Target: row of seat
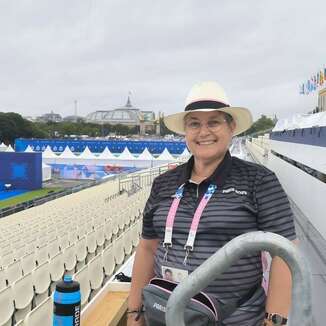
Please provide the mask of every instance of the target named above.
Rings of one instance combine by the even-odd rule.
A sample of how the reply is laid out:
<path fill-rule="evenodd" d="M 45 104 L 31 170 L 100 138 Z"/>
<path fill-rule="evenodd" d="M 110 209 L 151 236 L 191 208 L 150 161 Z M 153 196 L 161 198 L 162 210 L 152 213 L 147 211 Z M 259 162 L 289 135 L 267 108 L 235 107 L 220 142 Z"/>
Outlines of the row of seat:
<path fill-rule="evenodd" d="M 141 215 L 138 215 L 136 218 L 130 219 L 128 224 L 124 225 L 125 228 L 120 229 L 118 223 L 118 219 L 115 217 L 115 223 L 109 218 L 104 225 L 99 225 L 96 229 L 84 234 L 79 234 L 74 231 L 70 233 L 66 233 L 49 241 L 38 247 L 30 247 L 30 251 L 20 257 L 19 256 L 13 257 L 12 251 L 2 257 L 2 262 L 3 268 L 0 269 L 0 289 L 7 285 L 11 284 L 23 275 L 30 272 L 38 266 L 49 260 L 51 263 L 55 264 L 56 259 L 63 259 L 67 271 L 78 269 L 98 253 L 100 252 L 111 243 L 113 239 L 117 238 L 119 234 L 123 233 L 124 231 L 129 232 L 129 226 L 140 219 Z"/>
<path fill-rule="evenodd" d="M 65 263 L 65 254 L 61 252 L 51 259 L 44 262 L 32 270 L 3 288 L 0 292 L 0 326 L 10 326 L 14 322 L 22 320 L 33 308 L 38 306 L 43 301 L 53 292 L 56 282 L 62 279 L 63 275 L 66 273 L 74 274 L 73 278 L 80 282 L 81 288 L 81 292 L 82 306 L 84 306 L 89 300 L 102 286 L 105 280 L 109 279 L 118 266 L 124 263 L 125 259 L 131 255 L 138 243 L 142 224 L 141 219 L 139 219 L 128 228 L 125 232 L 120 235 L 102 251 L 86 262 L 83 265 L 76 273 L 73 267 L 77 260 L 76 256 L 70 266 Z"/>
<path fill-rule="evenodd" d="M 113 212 L 117 212 L 122 211 L 129 207 L 133 209 L 142 209 L 148 192 L 142 191 L 132 196 L 131 196 L 133 200 L 125 195 L 121 195 L 121 197 L 111 201 L 109 203 L 97 200 L 97 199 L 90 202 L 75 202 L 74 207 L 67 207 L 63 209 L 53 208 L 47 208 L 47 211 L 40 210 L 38 211 L 29 212 L 29 215 L 24 214 L 19 218 L 14 216 L 10 222 L 4 223 L 3 219 L 0 220 L 0 239 L 5 241 L 10 238 L 13 242 L 19 242 L 21 233 L 32 232 L 42 234 L 47 231 L 46 229 L 50 227 L 59 229 L 67 226 L 72 219 L 75 223 L 84 220 L 89 220 L 90 218 L 102 218 Z"/>
<path fill-rule="evenodd" d="M 0 266 L 4 267 L 10 264 L 15 260 L 19 260 L 34 250 L 36 253 L 48 250 L 49 257 L 55 255 L 59 248 L 65 248 L 69 244 L 79 241 L 85 236 L 87 240 L 87 244 L 88 248 L 93 248 L 96 244 L 101 246 L 104 236 L 108 241 L 112 235 L 115 235 L 122 231 L 131 223 L 140 216 L 141 212 L 140 206 L 144 206 L 145 200 L 139 201 L 132 196 L 128 199 L 129 205 L 125 203 L 126 209 L 117 210 L 111 209 L 109 202 L 102 211 L 102 215 L 94 216 L 91 211 L 85 216 L 68 218 L 67 220 L 58 220 L 56 224 L 48 222 L 43 229 L 23 229 L 19 234 L 18 239 L 10 238 L 6 239 L 0 249 Z"/>
<path fill-rule="evenodd" d="M 57 217 L 64 216 L 68 211 L 83 212 L 80 208 L 87 208 L 87 206 L 94 208 L 102 206 L 106 203 L 108 198 L 111 198 L 110 203 L 115 209 L 115 203 L 120 203 L 122 208 L 124 200 L 119 200 L 119 198 L 128 196 L 126 193 L 120 193 L 119 188 L 119 180 L 110 180 L 94 187 L 91 187 L 80 192 L 71 194 L 29 209 L 24 211 L 13 214 L 0 220 L 0 240 L 3 238 L 1 234 L 3 230 L 14 235 L 24 226 L 25 222 L 29 225 L 33 220 L 36 221 L 47 220 L 52 216 L 56 219 Z"/>
<path fill-rule="evenodd" d="M 132 252 L 139 240 L 141 229 L 141 214 L 150 191 L 150 185 L 145 186 L 133 195 L 117 192 L 119 188 L 117 181 L 110 181 L 104 184 L 44 204 L 12 215 L 0 220 L 0 240 L 3 244 L 0 248 L 0 325 L 12 325 L 15 321 L 29 325 L 39 325 L 40 323 L 28 324 L 28 320 L 32 320 L 37 311 L 47 311 L 39 306 L 49 307 L 48 296 L 52 293 L 56 283 L 65 273 L 74 274 L 74 278 L 81 282 L 82 300 L 83 306 L 112 274 L 117 266 L 121 265 Z"/>

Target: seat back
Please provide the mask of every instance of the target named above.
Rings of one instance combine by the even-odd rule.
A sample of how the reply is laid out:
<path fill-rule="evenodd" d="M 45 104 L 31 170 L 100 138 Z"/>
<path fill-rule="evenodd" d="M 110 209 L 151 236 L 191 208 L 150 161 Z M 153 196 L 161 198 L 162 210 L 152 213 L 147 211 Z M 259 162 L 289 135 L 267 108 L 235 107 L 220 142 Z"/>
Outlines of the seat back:
<path fill-rule="evenodd" d="M 20 260 L 16 260 L 8 265 L 6 268 L 6 274 L 8 283 L 11 284 L 13 283 L 23 276 L 22 265 L 21 267 L 21 262 Z"/>
<path fill-rule="evenodd" d="M 30 312 L 29 312 L 25 318 L 24 322 L 24 326 L 35 326 L 39 325 L 46 326 L 52 326 L 53 324 L 53 300 L 52 296 L 50 296 L 43 301 L 35 308 Z"/>
<path fill-rule="evenodd" d="M 114 253 L 115 261 L 117 265 L 121 265 L 123 263 L 125 255 L 124 248 L 123 240 L 123 235 L 122 233 L 113 243 L 113 249 Z"/>
<path fill-rule="evenodd" d="M 113 245 L 111 244 L 103 250 L 102 255 L 102 260 L 103 264 L 104 272 L 107 277 L 109 277 L 113 274 L 116 265 L 114 256 Z"/>
<path fill-rule="evenodd" d="M 86 236 L 82 236 L 76 243 L 76 252 L 77 260 L 78 262 L 83 261 L 86 259 L 87 255 L 87 241 Z"/>
<path fill-rule="evenodd" d="M 0 290 L 0 325 L 11 325 L 11 319 L 15 309 L 14 304 L 14 300 L 13 291 L 11 285 Z"/>
<path fill-rule="evenodd" d="M 35 258 L 39 266 L 48 260 L 48 249 L 47 244 L 44 244 L 36 248 L 35 252 L 36 258 Z"/>
<path fill-rule="evenodd" d="M 63 275 L 65 270 L 64 263 L 64 256 L 62 252 L 58 252 L 49 262 L 49 267 L 51 279 L 52 282 L 56 282 L 60 280 L 61 279 Z"/>
<path fill-rule="evenodd" d="M 58 238 L 53 238 L 55 239 L 50 240 L 48 244 L 48 253 L 50 259 L 60 252 L 60 249 L 59 242 Z"/>
<path fill-rule="evenodd" d="M 36 294 L 42 294 L 46 292 L 49 288 L 51 282 L 50 275 L 50 270 L 49 261 L 47 261 L 35 268 L 32 273 L 32 276 L 34 288 Z"/>
<path fill-rule="evenodd" d="M 87 234 L 87 249 L 88 253 L 95 253 L 97 247 L 96 238 L 96 233 L 94 230 L 88 233 Z"/>
<path fill-rule="evenodd" d="M 89 276 L 88 265 L 86 265 L 80 269 L 75 275 L 74 273 L 73 279 L 79 282 L 80 283 L 81 299 L 81 304 L 82 306 L 86 304 L 88 301 L 90 294 L 91 290 Z"/>
<path fill-rule="evenodd" d="M 75 243 L 74 243 L 70 245 L 63 251 L 63 255 L 65 270 L 70 271 L 74 269 L 76 265 L 77 261 L 76 254 L 76 247 Z"/>
<path fill-rule="evenodd" d="M 24 309 L 29 305 L 31 304 L 34 294 L 33 288 L 32 273 L 28 273 L 21 278 L 15 282 L 14 282 L 12 286 L 13 290 L 14 300 L 16 309 Z"/>
<path fill-rule="evenodd" d="M 96 290 L 98 289 L 102 286 L 104 277 L 103 269 L 102 256 L 103 255 L 99 254 L 89 261 L 88 266 L 90 281 L 91 288 L 92 290 Z"/>
<path fill-rule="evenodd" d="M 21 262 L 23 273 L 26 274 L 32 271 L 36 266 L 35 256 L 35 252 L 33 251 L 29 253 L 28 253 L 21 258 Z"/>

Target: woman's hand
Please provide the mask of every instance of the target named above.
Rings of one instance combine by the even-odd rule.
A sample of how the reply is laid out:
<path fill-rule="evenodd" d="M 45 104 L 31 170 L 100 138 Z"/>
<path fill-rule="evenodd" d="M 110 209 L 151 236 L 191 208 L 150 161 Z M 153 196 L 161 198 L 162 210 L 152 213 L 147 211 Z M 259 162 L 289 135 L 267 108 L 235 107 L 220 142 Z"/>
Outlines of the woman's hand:
<path fill-rule="evenodd" d="M 134 314 L 128 314 L 127 321 L 127 326 L 145 326 L 145 322 L 144 317 L 142 314 L 139 319 L 139 320 L 136 321 L 135 319 L 136 315 Z"/>

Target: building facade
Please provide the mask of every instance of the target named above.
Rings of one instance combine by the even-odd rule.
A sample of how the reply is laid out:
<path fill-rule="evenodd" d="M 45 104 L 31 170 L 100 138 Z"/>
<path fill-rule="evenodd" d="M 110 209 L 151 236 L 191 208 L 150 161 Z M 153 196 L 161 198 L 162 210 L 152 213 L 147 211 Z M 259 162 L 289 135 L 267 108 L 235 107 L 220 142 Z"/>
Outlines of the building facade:
<path fill-rule="evenodd" d="M 150 110 L 142 110 L 133 106 L 131 103 L 130 97 L 128 95 L 127 103 L 123 106 L 115 109 L 109 110 L 100 110 L 93 112 L 89 114 L 85 117 L 86 122 L 102 124 L 108 124 L 115 125 L 119 124 L 128 126 L 129 127 L 139 127 L 140 133 L 141 135 L 145 135 L 147 133 L 155 133 L 157 130 L 156 126 L 158 122 L 156 121 L 155 112 Z"/>

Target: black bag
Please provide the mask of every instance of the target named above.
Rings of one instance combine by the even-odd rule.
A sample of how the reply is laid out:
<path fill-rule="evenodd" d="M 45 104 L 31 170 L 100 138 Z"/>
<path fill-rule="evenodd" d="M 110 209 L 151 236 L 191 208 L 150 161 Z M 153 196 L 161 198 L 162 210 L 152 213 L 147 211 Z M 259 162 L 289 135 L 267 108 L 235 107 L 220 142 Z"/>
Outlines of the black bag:
<path fill-rule="evenodd" d="M 185 310 L 185 324 L 191 326 L 212 326 L 221 325 L 221 321 L 231 315 L 240 305 L 248 300 L 256 291 L 260 286 L 256 285 L 248 292 L 246 296 L 227 305 L 224 305 L 220 303 L 213 297 L 201 292 L 195 295 L 190 301 Z M 145 315 L 146 326 L 165 326 L 165 314 L 167 302 L 172 292 L 178 284 L 159 278 L 153 278 L 148 285 L 143 288 L 143 303 Z"/>

